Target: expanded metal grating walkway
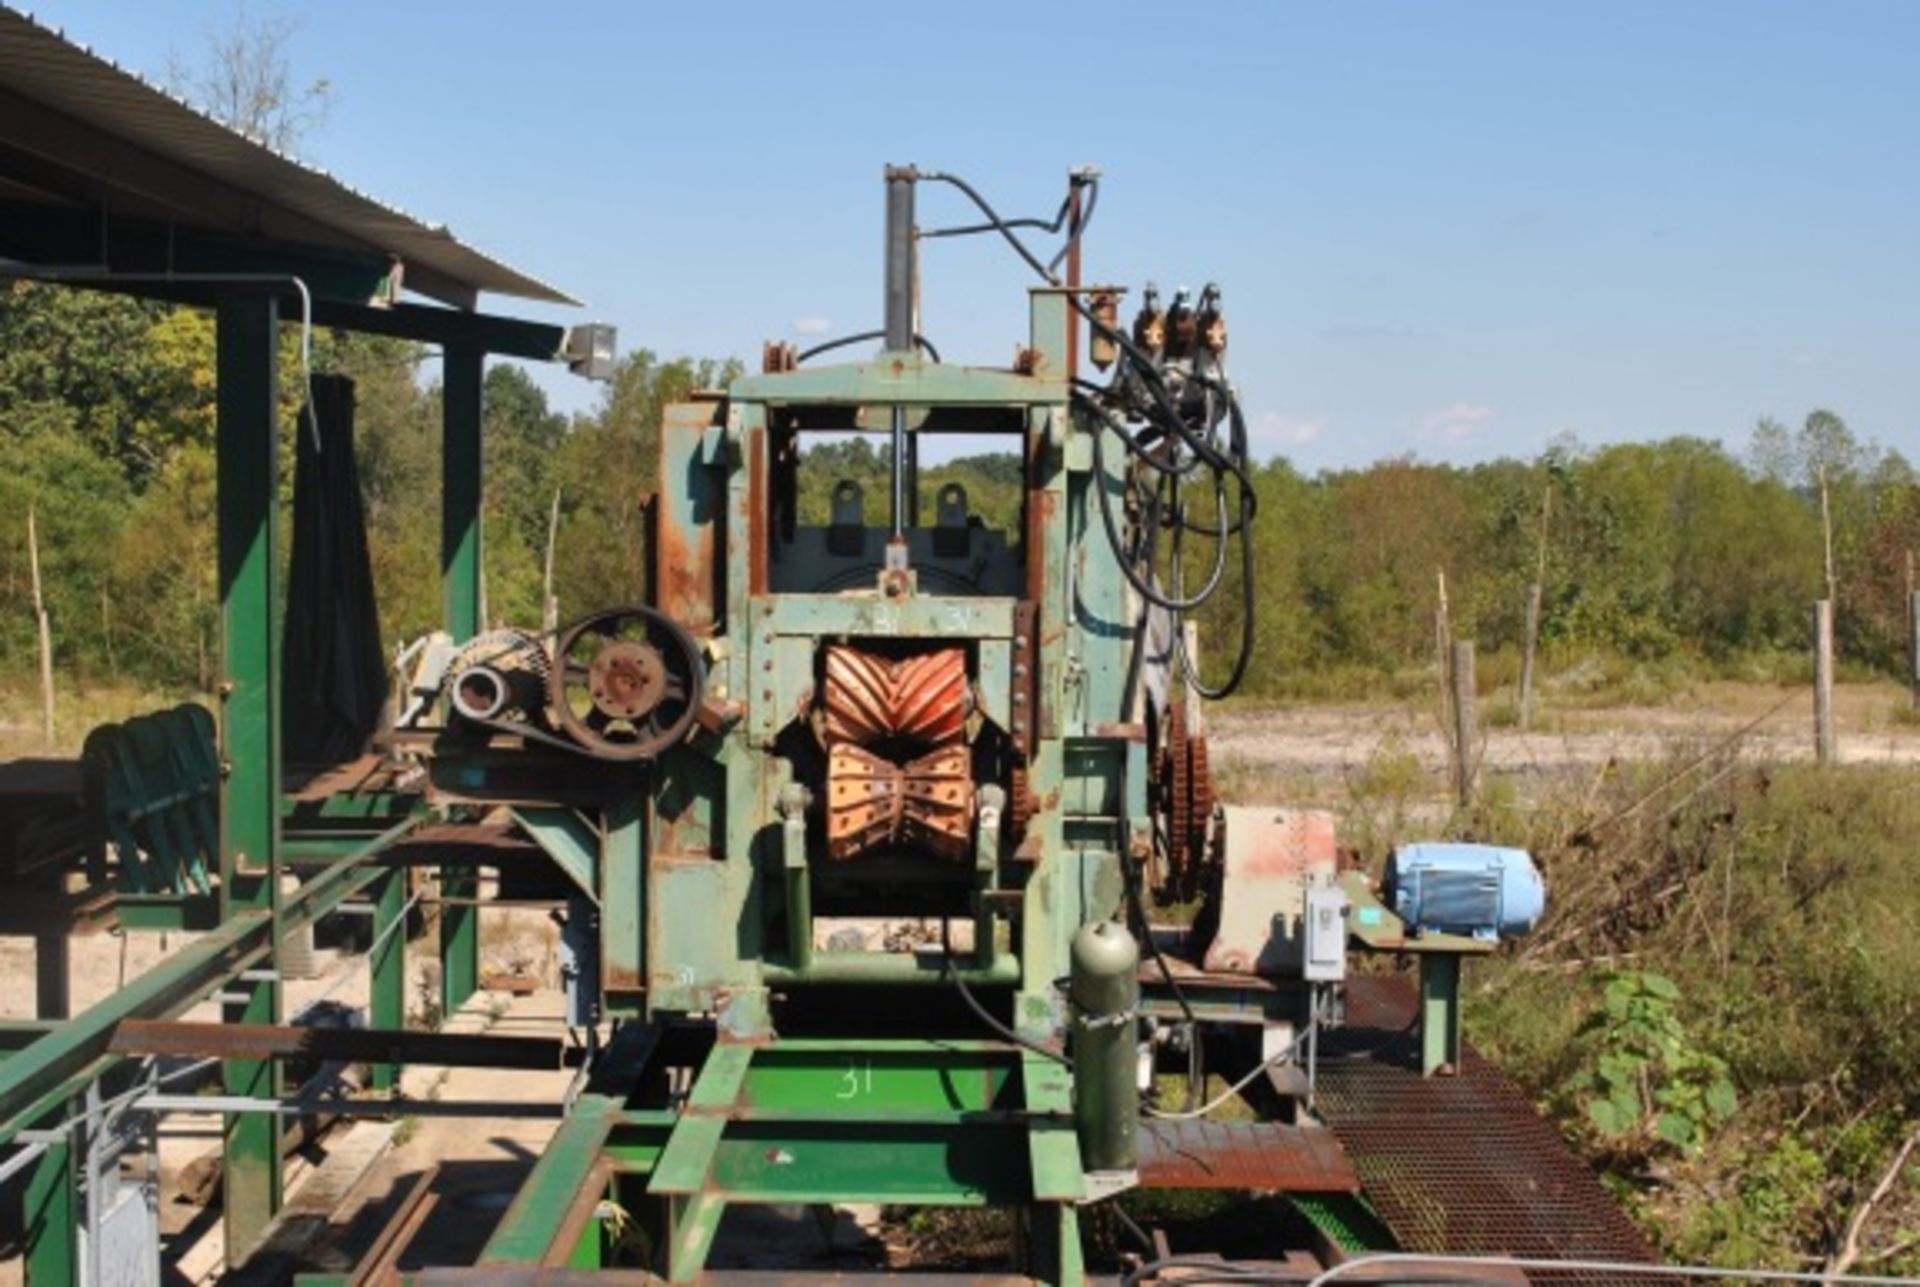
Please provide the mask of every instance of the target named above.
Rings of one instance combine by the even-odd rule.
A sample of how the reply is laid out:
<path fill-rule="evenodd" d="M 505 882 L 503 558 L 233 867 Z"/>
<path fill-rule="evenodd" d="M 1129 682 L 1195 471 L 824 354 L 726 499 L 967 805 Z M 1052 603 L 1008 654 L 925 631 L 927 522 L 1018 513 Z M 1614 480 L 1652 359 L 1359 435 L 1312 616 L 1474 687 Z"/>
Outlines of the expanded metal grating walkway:
<path fill-rule="evenodd" d="M 1419 1075 L 1418 1035 L 1411 1026 L 1417 995 L 1406 978 L 1356 978 L 1347 985 L 1347 1026 L 1323 1039 L 1318 1085 L 1319 1109 L 1344 1147 L 1373 1206 L 1405 1250 L 1657 1263 L 1658 1257 L 1589 1168 L 1579 1161 L 1513 1082 L 1468 1048 L 1457 1075 L 1425 1078 Z M 1601 1281 L 1600 1275 L 1534 1275 L 1538 1279 Z M 1642 1285 L 1672 1280 L 1624 1275 L 1612 1281 Z"/>

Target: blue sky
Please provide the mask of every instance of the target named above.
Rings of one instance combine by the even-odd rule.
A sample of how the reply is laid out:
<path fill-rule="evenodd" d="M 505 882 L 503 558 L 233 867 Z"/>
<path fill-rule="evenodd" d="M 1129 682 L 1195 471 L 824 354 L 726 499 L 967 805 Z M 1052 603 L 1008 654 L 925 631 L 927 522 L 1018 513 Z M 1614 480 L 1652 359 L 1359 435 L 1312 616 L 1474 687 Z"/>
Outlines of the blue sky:
<path fill-rule="evenodd" d="M 1920 3 L 1100 4 L 619 5 L 250 1 L 253 16 L 295 16 L 295 69 L 334 83 L 331 115 L 302 151 L 337 174 L 588 300 L 583 314 L 490 301 L 497 311 L 618 323 L 622 349 L 757 358 L 761 341 L 878 326 L 882 164 L 903 160 L 968 176 L 1009 212 L 1052 213 L 1070 164 L 1098 163 L 1106 177 L 1086 259 L 1089 278 L 1224 285 L 1232 328 L 1230 362 L 1263 455 L 1282 452 L 1309 471 L 1405 453 L 1451 462 L 1536 453 L 1562 430 L 1591 443 L 1688 433 L 1742 444 L 1754 419 L 1834 408 L 1863 436 L 1920 455 Z M 923 326 L 951 358 L 1004 364 L 1025 328 L 1024 278 L 1003 249 L 985 240 L 932 244 L 924 269 Z M 160 76 L 171 53 L 191 58 L 236 11 L 232 0 L 46 0 L 38 15 L 128 66 Z M 927 192 L 923 224 L 964 214 L 951 195 Z M 589 406 L 589 386 L 548 377 L 560 406 Z"/>

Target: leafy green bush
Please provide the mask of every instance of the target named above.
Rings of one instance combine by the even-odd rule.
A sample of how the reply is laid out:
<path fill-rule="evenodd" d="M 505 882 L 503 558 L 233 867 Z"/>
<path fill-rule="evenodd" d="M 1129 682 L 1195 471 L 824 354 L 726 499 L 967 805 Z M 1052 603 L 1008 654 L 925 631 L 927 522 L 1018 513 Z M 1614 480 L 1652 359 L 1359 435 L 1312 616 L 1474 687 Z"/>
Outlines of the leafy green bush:
<path fill-rule="evenodd" d="M 1801 1267 L 1834 1251 L 1846 1223 L 1920 1113 L 1920 966 L 1920 883 L 1913 879 L 1912 839 L 1920 834 L 1920 798 L 1909 767 L 1752 766 L 1679 755 L 1672 761 L 1618 768 L 1602 781 L 1549 791 L 1506 820 L 1501 839 L 1527 844 L 1545 867 L 1551 893 L 1549 916 L 1531 938 L 1474 975 L 1466 1020 L 1473 1040 L 1537 1095 L 1669 1255 L 1712 1263 Z M 1878 1272 L 1920 1266 L 1920 1194 L 1910 1182 L 1890 1200 L 1863 1243 Z"/>
<path fill-rule="evenodd" d="M 1701 1146 L 1710 1130 L 1732 1117 L 1738 1102 L 1726 1061 L 1698 1047 L 1680 1018 L 1680 990 L 1668 977 L 1650 970 L 1618 973 L 1607 980 L 1601 1006 L 1590 1014 L 1579 1032 L 1593 1062 L 1574 1089 L 1591 1125 L 1610 1140 L 1651 1147 L 1652 1142 L 1689 1152 Z"/>

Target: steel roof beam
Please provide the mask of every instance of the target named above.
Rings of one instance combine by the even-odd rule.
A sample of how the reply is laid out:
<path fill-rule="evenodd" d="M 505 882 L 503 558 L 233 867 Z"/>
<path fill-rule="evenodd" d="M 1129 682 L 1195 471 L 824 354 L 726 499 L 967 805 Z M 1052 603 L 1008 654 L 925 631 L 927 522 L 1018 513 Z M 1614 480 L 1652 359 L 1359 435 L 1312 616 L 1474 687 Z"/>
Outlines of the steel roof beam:
<path fill-rule="evenodd" d="M 0 202 L 0 254 L 28 265 L 44 265 L 49 276 L 66 284 L 85 287 L 97 283 L 106 288 L 148 286 L 202 291 L 210 304 L 213 289 L 231 289 L 232 282 L 195 283 L 194 277 L 220 278 L 240 274 L 300 278 L 314 298 L 357 304 L 387 304 L 396 301 L 403 270 L 399 262 L 377 250 L 354 250 L 233 235 L 129 216 L 102 208 L 73 209 L 40 202 Z M 149 280 L 114 282 L 115 275 L 137 276 Z"/>
<path fill-rule="evenodd" d="M 31 152 L 50 165 L 83 174 L 102 201 L 116 193 L 130 194 L 151 208 L 170 210 L 238 234 L 269 237 L 368 252 L 378 249 L 321 223 L 181 165 L 129 141 L 82 122 L 10 90 L 0 89 L 0 134 L 14 147 Z"/>

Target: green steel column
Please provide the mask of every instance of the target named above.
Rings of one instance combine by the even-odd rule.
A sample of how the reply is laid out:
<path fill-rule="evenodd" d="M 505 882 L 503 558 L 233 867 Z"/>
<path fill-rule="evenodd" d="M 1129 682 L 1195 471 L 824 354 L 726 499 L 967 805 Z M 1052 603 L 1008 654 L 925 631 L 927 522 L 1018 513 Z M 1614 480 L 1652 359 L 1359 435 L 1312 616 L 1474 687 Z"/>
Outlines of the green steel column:
<path fill-rule="evenodd" d="M 375 910 L 373 928 L 376 945 L 370 956 L 370 1021 L 375 1030 L 399 1030 L 405 1026 L 405 927 L 401 922 L 404 918 L 406 869 L 396 868 L 382 876 L 373 890 Z M 392 1090 L 399 1082 L 400 1066 L 394 1063 L 378 1063 L 371 1068 L 372 1088 L 383 1091 Z"/>
<path fill-rule="evenodd" d="M 813 955 L 813 925 L 810 870 L 806 842 L 806 812 L 809 794 L 804 786 L 790 782 L 781 792 L 779 810 L 782 815 L 783 857 L 787 905 L 789 966 L 798 973 L 804 973 L 811 967 Z"/>
<path fill-rule="evenodd" d="M 1420 1021 L 1423 1076 L 1439 1072 L 1450 1073 L 1458 1068 L 1461 1051 L 1461 1006 L 1460 1001 L 1461 957 L 1449 952 L 1426 952 L 1420 956 Z"/>
<path fill-rule="evenodd" d="M 646 799 L 637 792 L 622 791 L 606 806 L 599 875 L 602 901 L 601 976 L 602 991 L 623 993 L 623 1005 L 637 1005 L 637 995 L 646 988 L 646 919 L 647 875 L 643 830 Z"/>
<path fill-rule="evenodd" d="M 447 342 L 443 360 L 442 498 L 442 573 L 445 629 L 458 641 L 466 641 L 482 629 L 482 405 L 483 350 L 467 342 Z M 471 996 L 478 984 L 477 908 L 466 906 L 441 908 L 442 1012 L 450 1016 Z M 478 883 L 473 871 L 442 869 L 442 897 L 471 900 L 478 896 Z"/>
<path fill-rule="evenodd" d="M 25 1279 L 29 1287 L 67 1287 L 78 1278 L 77 1249 L 78 1199 L 71 1135 L 51 1144 L 28 1171 L 22 1192 Z M 43 1130 L 59 1125 L 59 1114 L 35 1124 Z"/>
<path fill-rule="evenodd" d="M 1069 1203 L 1037 1203 L 1027 1209 L 1027 1228 L 1029 1248 L 1029 1271 L 1035 1281 L 1053 1287 L 1079 1287 L 1086 1279 L 1077 1208 Z"/>
<path fill-rule="evenodd" d="M 35 935 L 36 1017 L 43 1019 L 63 1019 L 71 1017 L 70 1000 L 70 947 L 67 924 L 60 924 Z"/>
<path fill-rule="evenodd" d="M 277 637 L 279 621 L 277 541 L 279 424 L 277 371 L 278 317 L 273 296 L 264 292 L 228 295 L 219 304 L 217 331 L 217 511 L 222 634 L 220 852 L 222 917 L 246 908 L 277 908 L 280 829 L 280 698 Z M 269 1114 L 229 1115 L 225 1133 L 223 1201 L 229 1264 L 241 1264 L 281 1203 L 277 1118 Z M 264 976 L 234 983 L 248 998 L 225 1009 L 227 1022 L 278 1023 L 280 1010 L 277 977 L 270 971 Z M 230 1060 L 222 1064 L 226 1091 L 232 1095 L 273 1097 L 280 1091 L 276 1065 L 272 1061 Z"/>
<path fill-rule="evenodd" d="M 482 571 L 481 497 L 482 489 L 481 405 L 483 352 L 471 344 L 449 342 L 445 347 L 443 365 L 442 501 L 442 569 L 445 628 L 460 642 L 478 633 L 481 627 Z"/>
<path fill-rule="evenodd" d="M 442 868 L 440 882 L 442 902 L 440 916 L 441 996 L 443 1016 L 450 1017 L 464 1005 L 478 988 L 478 908 L 475 904 L 480 890 L 477 875 L 473 868 Z"/>

